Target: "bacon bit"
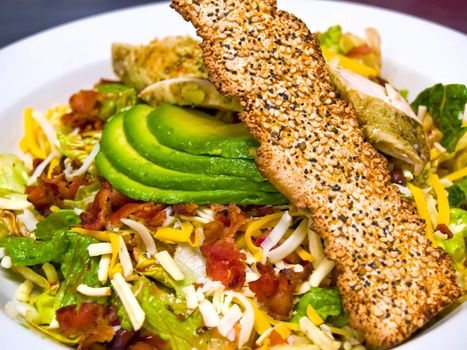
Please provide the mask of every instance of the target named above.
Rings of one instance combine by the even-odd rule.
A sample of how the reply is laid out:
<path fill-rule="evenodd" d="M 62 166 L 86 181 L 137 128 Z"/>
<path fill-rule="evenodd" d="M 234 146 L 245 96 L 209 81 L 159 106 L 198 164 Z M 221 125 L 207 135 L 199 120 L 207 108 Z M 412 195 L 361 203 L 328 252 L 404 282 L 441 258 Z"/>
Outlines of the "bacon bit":
<path fill-rule="evenodd" d="M 116 333 L 111 343 L 107 346 L 107 350 L 123 350 L 127 349 L 132 342 L 137 336 L 137 332 L 133 331 L 129 331 L 122 328 L 116 332 Z"/>
<path fill-rule="evenodd" d="M 57 173 L 58 167 L 53 172 L 51 178 L 47 178 L 45 173 L 38 178 L 36 185 L 26 186 L 26 194 L 28 195 L 28 199 L 41 214 L 48 213 L 51 206 L 55 205 L 62 208 L 64 198 L 65 199 L 74 200 L 78 188 L 89 183 L 90 182 L 83 177 L 79 176 L 74 177 L 70 182 L 66 179 L 64 173 Z"/>
<path fill-rule="evenodd" d="M 102 181 L 103 188 L 97 192 L 93 202 L 80 216 L 83 223 L 83 228 L 91 230 L 100 230 L 104 228 L 107 219 L 113 210 L 129 202 L 131 200 L 122 194 L 111 186 L 107 181 Z"/>
<path fill-rule="evenodd" d="M 263 304 L 270 315 L 281 320 L 288 319 L 292 310 L 294 293 L 299 283 L 307 278 L 311 272 L 311 264 L 304 266 L 304 271 L 299 273 L 295 272 L 291 269 L 283 269 L 276 275 L 273 270 L 272 266 L 258 263 L 257 268 L 261 276 L 258 280 L 249 282 L 249 287 L 255 294 L 259 302 Z"/>
<path fill-rule="evenodd" d="M 230 226 L 230 220 L 225 214 L 221 213 L 220 213 L 216 215 L 216 220 L 221 221 L 226 227 Z"/>
<path fill-rule="evenodd" d="M 443 224 L 438 224 L 436 228 L 436 230 L 438 230 L 444 234 L 448 236 L 448 238 L 452 238 L 454 236 L 453 234 L 447 225 Z"/>
<path fill-rule="evenodd" d="M 258 301 L 262 303 L 268 298 L 273 296 L 276 292 L 278 287 L 278 279 L 275 275 L 272 265 L 264 265 L 258 262 L 257 266 L 258 272 L 262 275 L 259 279 L 255 281 L 249 282 L 249 286 L 250 290 L 254 292 Z"/>
<path fill-rule="evenodd" d="M 370 46 L 366 44 L 362 44 L 362 45 L 353 48 L 346 53 L 345 52 L 345 56 L 353 58 L 370 54 L 374 51 L 373 50 Z"/>
<path fill-rule="evenodd" d="M 102 78 L 93 86 L 96 87 L 97 87 L 108 84 L 122 84 L 122 82 L 118 80 L 115 80 Z"/>
<path fill-rule="evenodd" d="M 135 220 L 143 220 L 145 225 L 149 227 L 157 227 L 161 225 L 164 221 L 166 217 L 166 213 L 162 210 L 166 207 L 161 204 L 157 204 L 150 202 L 144 203 L 129 203 L 125 204 L 116 211 L 110 216 L 109 221 L 111 225 L 115 225 L 119 224 L 122 218 L 131 218 Z"/>
<path fill-rule="evenodd" d="M 246 205 L 248 206 L 243 206 L 240 208 L 252 216 L 259 217 L 261 217 L 274 213 L 274 208 L 270 206 L 252 205 Z"/>
<path fill-rule="evenodd" d="M 283 338 L 282 337 L 276 330 L 273 330 L 270 334 L 268 338 L 270 340 L 270 344 L 269 345 L 273 346 L 287 343 L 287 340 Z"/>
<path fill-rule="evenodd" d="M 196 210 L 198 207 L 198 205 L 193 203 L 188 203 L 190 204 L 177 204 L 172 206 L 173 211 L 181 215 L 193 216 L 196 214 Z"/>
<path fill-rule="evenodd" d="M 80 342 L 79 349 L 89 349 L 93 343 L 111 341 L 115 332 L 112 326 L 113 322 L 117 319 L 115 307 L 91 302 L 82 302 L 78 310 L 77 305 L 71 305 L 58 309 L 56 313 L 56 317 L 63 335 L 69 337 L 80 336 Z"/>
<path fill-rule="evenodd" d="M 87 129 L 98 130 L 102 129 L 102 120 L 99 119 L 99 110 L 104 97 L 102 93 L 92 90 L 82 90 L 70 96 L 69 103 L 72 111 L 62 116 L 62 122 L 67 125 L 73 128 L 79 128 L 83 130 Z"/>
<path fill-rule="evenodd" d="M 296 252 L 293 252 L 287 256 L 283 259 L 284 261 L 285 262 L 289 264 L 303 264 L 303 262 L 304 262 Z"/>
<path fill-rule="evenodd" d="M 222 221 L 218 220 L 204 225 L 204 230 L 206 238 L 204 244 L 199 248 L 206 259 L 206 271 L 209 277 L 213 279 L 221 282 L 227 287 L 238 291 L 243 285 L 245 281 L 246 256 L 237 249 L 234 240 L 235 234 L 249 221 L 237 206 L 230 206 L 228 214 L 230 225 L 226 227 Z"/>

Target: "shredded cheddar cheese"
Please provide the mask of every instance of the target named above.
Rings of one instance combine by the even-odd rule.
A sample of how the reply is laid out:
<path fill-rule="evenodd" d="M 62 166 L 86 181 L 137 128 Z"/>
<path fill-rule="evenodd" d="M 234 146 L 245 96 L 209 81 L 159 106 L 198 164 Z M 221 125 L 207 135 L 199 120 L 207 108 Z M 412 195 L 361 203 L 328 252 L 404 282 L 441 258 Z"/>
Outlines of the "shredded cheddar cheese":
<path fill-rule="evenodd" d="M 442 178 L 450 181 L 453 182 L 467 176 L 467 167 L 464 167 Z"/>
<path fill-rule="evenodd" d="M 100 241 L 106 242 L 110 242 L 112 233 L 108 231 L 101 231 L 84 229 L 84 228 L 75 227 L 70 230 L 72 231 L 83 235 L 87 235 L 97 239 Z"/>
<path fill-rule="evenodd" d="M 323 320 L 312 306 L 310 303 L 307 307 L 306 312 L 309 319 L 317 326 L 318 326 L 324 323 L 324 320 Z"/>
<path fill-rule="evenodd" d="M 433 228 L 426 201 L 423 191 L 419 188 L 409 183 L 408 187 L 412 193 L 415 201 L 416 207 L 420 217 L 425 221 L 425 231 L 427 238 L 433 241 L 434 237 L 433 236 Z"/>
<path fill-rule="evenodd" d="M 181 225 L 181 229 L 176 229 L 168 227 L 159 227 L 153 236 L 158 240 L 170 243 L 188 243 L 193 246 L 199 246 L 199 237 L 196 233 L 196 229 L 193 235 L 193 225 L 188 222 L 183 222 Z"/>
<path fill-rule="evenodd" d="M 261 233 L 260 229 L 264 227 L 274 221 L 279 221 L 283 214 L 283 212 L 279 212 L 277 213 L 269 214 L 257 220 L 251 222 L 248 226 L 245 233 L 245 242 L 248 249 L 252 254 L 257 261 L 261 261 L 262 257 L 262 249 L 254 244 L 252 237 L 256 237 Z"/>
<path fill-rule="evenodd" d="M 449 225 L 450 213 L 448 198 L 447 193 L 444 188 L 439 178 L 436 174 L 429 174 L 429 181 L 434 190 L 436 194 L 437 199 L 438 209 L 437 224 L 443 224 L 447 226 Z"/>

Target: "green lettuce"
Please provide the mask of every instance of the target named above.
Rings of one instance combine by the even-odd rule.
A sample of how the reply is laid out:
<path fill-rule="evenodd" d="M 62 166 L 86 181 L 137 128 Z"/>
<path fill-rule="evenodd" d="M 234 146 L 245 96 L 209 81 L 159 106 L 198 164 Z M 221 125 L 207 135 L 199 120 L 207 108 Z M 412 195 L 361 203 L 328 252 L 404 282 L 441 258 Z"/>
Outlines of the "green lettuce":
<path fill-rule="evenodd" d="M 99 112 L 99 119 L 106 120 L 116 114 L 127 108 L 132 106 L 136 104 L 137 98 L 136 90 L 130 87 L 121 84 L 115 83 L 110 83 L 97 86 L 96 90 L 104 94 L 104 98 L 101 104 Z"/>
<path fill-rule="evenodd" d="M 342 34 L 342 29 L 340 25 L 330 26 L 325 32 L 319 34 L 319 40 L 321 47 L 335 51 L 339 53 L 342 53 L 342 48 L 341 50 L 340 42 Z"/>
<path fill-rule="evenodd" d="M 38 264 L 42 264 L 48 262 L 60 262 L 68 246 L 68 240 L 67 233 L 63 231 L 54 233 L 54 240 L 42 241 L 27 237 L 8 236 L 0 240 L 0 247 L 5 247 L 5 252 L 11 259 L 14 266 L 30 266 Z"/>
<path fill-rule="evenodd" d="M 445 240 L 441 242 L 441 246 L 452 258 L 454 262 L 463 264 L 465 260 L 466 256 L 466 252 L 465 239 L 467 236 L 467 211 L 461 209 L 455 208 L 451 208 L 450 213 L 450 220 L 451 224 L 460 226 L 463 225 L 463 228 L 454 233 L 453 237 Z"/>
<path fill-rule="evenodd" d="M 463 208 L 467 208 L 467 177 L 462 180 L 455 183 L 447 189 L 449 195 L 448 196 L 449 203 L 451 207 Z"/>
<path fill-rule="evenodd" d="M 458 116 L 463 113 L 467 100 L 467 86 L 462 84 L 452 84 L 444 85 L 439 83 L 422 91 L 412 103 L 411 106 L 416 111 L 420 105 L 426 106 L 436 125 L 442 133 L 441 145 L 449 152 L 455 152 L 456 146 L 467 130 L 467 128 L 462 128 L 462 119 Z"/>
<path fill-rule="evenodd" d="M 24 165 L 23 161 L 16 156 L 12 154 L 0 154 L 0 190 L 7 192 L 13 192 L 23 194 L 25 189 L 26 184 L 28 179 L 28 172 Z"/>
<path fill-rule="evenodd" d="M 307 306 L 311 305 L 322 319 L 325 320 L 329 317 L 337 317 L 344 314 L 341 297 L 337 289 L 312 287 L 309 292 L 303 295 L 296 306 L 294 311 L 294 315 L 290 321 L 293 322 L 298 323 L 301 318 L 306 315 Z M 342 318 L 337 318 L 334 320 L 341 321 L 342 324 Z"/>
<path fill-rule="evenodd" d="M 190 315 L 187 312 L 183 314 L 177 314 L 173 311 L 173 306 L 168 303 L 167 295 L 154 284 L 147 279 L 143 277 L 137 283 L 134 288 L 137 292 L 137 299 L 146 315 L 145 328 L 167 341 L 171 348 L 179 350 L 190 350 L 194 348 L 198 348 L 202 340 L 197 331 L 203 324 L 201 314 L 197 311 Z"/>
<path fill-rule="evenodd" d="M 52 239 L 57 231 L 66 231 L 70 228 L 80 223 L 81 221 L 80 217 L 72 210 L 59 210 L 59 211 L 52 213 L 48 216 L 42 221 L 37 224 L 36 231 L 36 237 L 43 240 L 48 240 Z"/>

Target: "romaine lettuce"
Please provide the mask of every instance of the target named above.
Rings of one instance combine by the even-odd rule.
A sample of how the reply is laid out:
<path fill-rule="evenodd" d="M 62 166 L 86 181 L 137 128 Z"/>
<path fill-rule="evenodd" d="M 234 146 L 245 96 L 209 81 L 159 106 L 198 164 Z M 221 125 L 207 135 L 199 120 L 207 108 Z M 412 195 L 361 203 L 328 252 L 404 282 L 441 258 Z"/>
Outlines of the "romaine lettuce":
<path fill-rule="evenodd" d="M 454 152 L 459 141 L 465 133 L 467 129 L 462 127 L 462 119 L 458 117 L 463 113 L 467 100 L 467 86 L 462 84 L 452 84 L 444 85 L 439 83 L 422 91 L 412 103 L 411 106 L 416 112 L 420 105 L 426 106 L 436 125 L 442 133 L 441 145 L 449 152 Z"/>
<path fill-rule="evenodd" d="M 450 209 L 450 216 L 451 223 L 460 228 L 455 232 L 453 232 L 453 237 L 445 240 L 441 242 L 441 246 L 452 258 L 454 262 L 463 264 L 465 260 L 466 254 L 465 239 L 467 236 L 467 211 L 461 209 L 455 208 Z"/>
<path fill-rule="evenodd" d="M 340 41 L 342 34 L 342 29 L 340 25 L 330 26 L 325 32 L 319 34 L 319 40 L 321 47 L 335 51 L 342 54 L 342 50 L 340 46 Z"/>
<path fill-rule="evenodd" d="M 24 193 L 25 186 L 28 179 L 28 172 L 23 163 L 18 157 L 12 154 L 0 154 L 0 190 L 8 192 L 14 192 L 22 194 Z"/>
<path fill-rule="evenodd" d="M 451 207 L 463 208 L 467 208 L 467 178 L 464 178 L 464 179 L 460 181 L 455 183 L 447 189 L 449 195 L 448 196 L 449 203 Z"/>
<path fill-rule="evenodd" d="M 37 224 L 36 231 L 36 237 L 43 240 L 48 240 L 52 239 L 57 231 L 62 231 L 67 230 L 71 227 L 80 223 L 81 221 L 80 217 L 72 210 L 62 210 L 52 213 L 48 216 L 42 221 Z"/>
<path fill-rule="evenodd" d="M 290 321 L 298 323 L 301 318 L 306 315 L 306 310 L 309 303 L 314 308 L 320 317 L 324 320 L 331 316 L 335 317 L 343 314 L 344 312 L 340 295 L 337 289 L 313 287 L 308 292 L 301 297 L 295 308 L 294 315 Z"/>

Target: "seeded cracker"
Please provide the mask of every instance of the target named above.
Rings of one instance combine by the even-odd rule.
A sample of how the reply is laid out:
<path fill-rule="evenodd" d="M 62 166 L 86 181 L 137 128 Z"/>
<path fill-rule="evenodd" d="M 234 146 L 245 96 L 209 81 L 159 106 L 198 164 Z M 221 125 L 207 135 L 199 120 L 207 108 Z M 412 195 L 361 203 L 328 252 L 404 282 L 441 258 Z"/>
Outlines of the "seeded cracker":
<path fill-rule="evenodd" d="M 309 208 L 314 221 L 313 229 L 319 232 L 325 240 L 327 256 L 336 262 L 339 274 L 338 286 L 343 297 L 345 309 L 350 313 L 350 325 L 363 333 L 368 344 L 387 348 L 402 342 L 444 307 L 457 299 L 461 293 L 455 282 L 455 274 L 449 257 L 439 249 L 434 249 L 425 236 L 425 228 L 413 205 L 400 197 L 396 188 L 391 184 L 386 161 L 369 143 L 365 142 L 353 110 L 347 103 L 337 97 L 332 89 L 316 35 L 311 33 L 302 21 L 291 14 L 277 10 L 275 1 L 195 0 L 173 0 L 172 5 L 187 21 L 191 21 L 204 41 L 201 45 L 210 80 L 223 94 L 240 97 L 244 108 L 240 116 L 251 132 L 261 143 L 258 153 L 257 162 L 260 171 L 299 208 Z"/>

